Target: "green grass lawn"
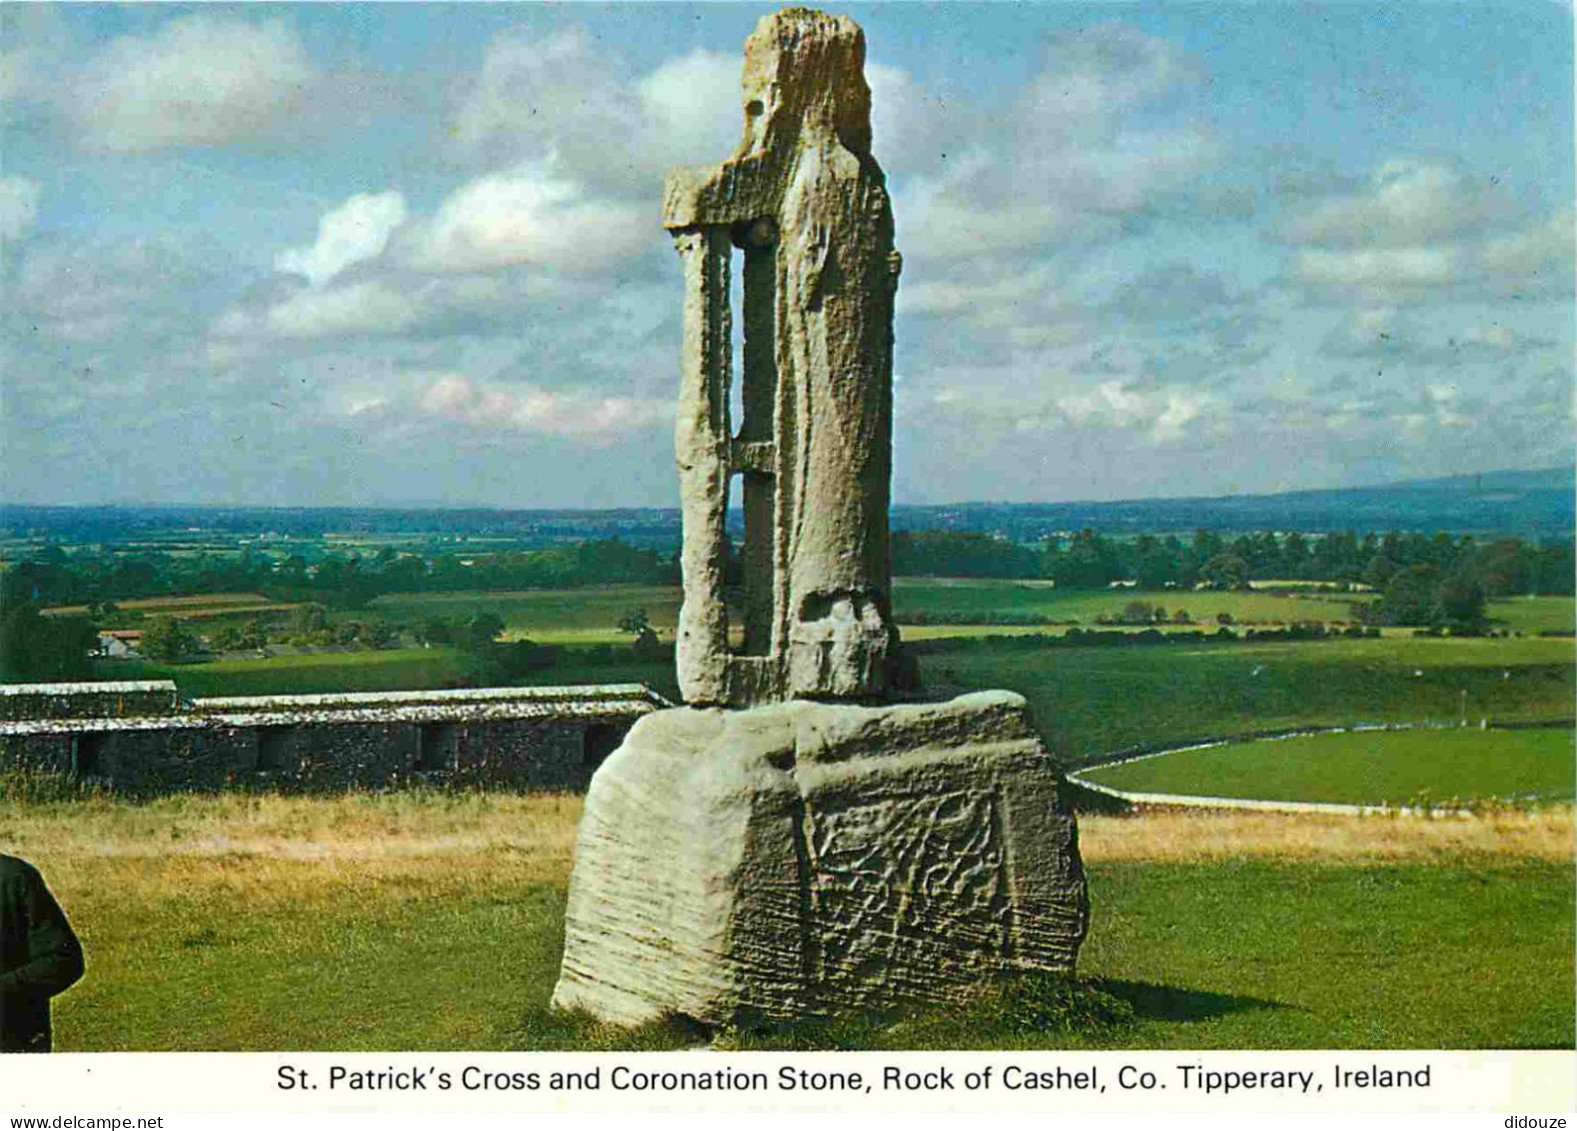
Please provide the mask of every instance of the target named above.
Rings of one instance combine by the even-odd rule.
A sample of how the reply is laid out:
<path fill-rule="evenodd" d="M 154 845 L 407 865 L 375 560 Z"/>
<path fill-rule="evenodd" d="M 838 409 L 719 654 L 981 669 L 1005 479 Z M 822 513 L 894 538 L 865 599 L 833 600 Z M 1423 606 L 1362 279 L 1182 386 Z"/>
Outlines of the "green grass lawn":
<path fill-rule="evenodd" d="M 1107 865 L 1092 871 L 1091 895 L 1095 918 L 1081 969 L 1086 976 L 1116 979 L 1139 987 L 1149 1015 L 1121 1041 L 1134 1047 L 1252 1048 L 1435 1047 L 1571 1047 L 1573 1040 L 1573 884 L 1570 866 L 1461 861 L 1417 865 L 1339 866 L 1250 863 L 1203 865 L 1132 863 Z"/>
<path fill-rule="evenodd" d="M 1094 920 L 1080 971 L 1096 988 L 1132 1004 L 1133 1022 L 1076 1033 L 1027 1031 L 979 1017 L 922 1016 L 896 1028 L 867 1021 L 830 1041 L 872 1047 L 1097 1047 L 1256 1048 L 1570 1047 L 1573 1040 L 1573 882 L 1569 866 L 1523 862 L 1455 860 L 1429 864 L 1378 865 L 1106 863 L 1090 870 Z M 488 863 L 485 880 L 469 868 L 378 878 L 345 868 L 313 875 L 312 897 L 286 901 L 248 894 L 246 873 L 271 869 L 284 887 L 304 863 L 241 858 L 179 899 L 155 898 L 156 876 L 170 865 L 148 860 L 149 888 L 90 898 L 69 887 L 60 894 L 78 915 L 90 962 L 88 978 L 56 1004 L 56 1046 L 64 1050 L 477 1049 L 681 1046 L 697 1040 L 694 1031 L 658 1026 L 629 1035 L 547 1011 L 561 947 L 564 892 L 507 854 Z M 828 1041 L 811 1034 L 739 1035 L 740 1047 Z M 82 884 L 106 883 L 111 877 L 82 873 Z"/>
<path fill-rule="evenodd" d="M 975 688 L 1007 687 L 1026 696 L 1040 728 L 1058 751 L 1075 763 L 1136 746 L 1190 741 L 1306 726 L 1344 726 L 1359 722 L 1457 722 L 1465 689 L 1468 718 L 1515 719 L 1570 717 L 1574 692 L 1574 644 L 1568 639 L 1382 639 L 1223 645 L 1063 648 L 989 647 L 965 639 L 922 657 L 922 673 L 928 684 Z"/>
<path fill-rule="evenodd" d="M 1455 730 L 1375 731 L 1319 735 L 1180 752 L 1086 771 L 1090 781 L 1129 791 L 1284 800 L 1369 804 L 1402 803 L 1426 794 L 1435 803 L 1465 802 L 1477 799 L 1534 797 L 1543 800 L 1571 800 L 1574 792 L 1574 734 L 1565 728 L 1506 731 Z"/>

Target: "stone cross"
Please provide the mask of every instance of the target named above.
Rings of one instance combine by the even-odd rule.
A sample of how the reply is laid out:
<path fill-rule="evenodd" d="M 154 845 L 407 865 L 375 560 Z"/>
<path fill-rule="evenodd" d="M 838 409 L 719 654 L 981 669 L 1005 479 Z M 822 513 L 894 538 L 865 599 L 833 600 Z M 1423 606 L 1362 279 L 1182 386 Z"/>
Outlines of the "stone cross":
<path fill-rule="evenodd" d="M 919 1001 L 961 1004 L 1006 974 L 1072 970 L 1089 918 L 1073 812 L 1021 696 L 997 690 L 939 702 L 875 703 L 896 674 L 898 637 L 891 620 L 888 544 L 893 299 L 899 264 L 884 177 L 871 155 L 863 34 L 850 20 L 793 8 L 763 18 L 745 47 L 745 134 L 735 155 L 717 167 L 669 175 L 664 217 L 682 257 L 686 290 L 683 381 L 676 432 L 685 522 L 678 671 L 687 706 L 645 715 L 593 776 L 578 829 L 556 1005 L 627 1025 L 679 1014 L 710 1025 L 893 1008 Z M 741 475 L 745 520 L 743 624 L 731 633 L 725 595 L 727 488 Z M 741 421 L 730 420 L 732 325 L 730 271 L 735 247 L 743 250 Z"/>
<path fill-rule="evenodd" d="M 864 34 L 851 20 L 805 9 L 788 9 L 765 17 L 747 42 L 743 78 L 745 132 L 734 155 L 718 166 L 672 171 L 665 184 L 664 219 L 683 261 L 685 296 L 683 367 L 676 431 L 684 526 L 684 597 L 677 639 L 678 684 L 687 703 L 743 706 L 792 698 L 873 699 L 888 690 L 899 641 L 891 618 L 888 522 L 891 464 L 893 302 L 900 265 L 884 174 L 871 154 L 870 93 L 863 75 Z M 742 626 L 732 642 L 724 588 L 728 487 L 740 475 L 744 518 Z M 731 421 L 732 319 L 729 277 L 735 248 L 743 250 L 741 420 Z"/>

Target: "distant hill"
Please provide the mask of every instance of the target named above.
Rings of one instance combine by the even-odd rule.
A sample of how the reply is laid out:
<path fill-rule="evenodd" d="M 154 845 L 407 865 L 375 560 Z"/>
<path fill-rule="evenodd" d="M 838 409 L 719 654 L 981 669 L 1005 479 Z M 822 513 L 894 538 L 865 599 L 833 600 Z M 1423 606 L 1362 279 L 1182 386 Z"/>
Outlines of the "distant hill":
<path fill-rule="evenodd" d="M 1416 531 L 1569 540 L 1573 537 L 1577 469 L 1571 467 L 1531 471 L 1501 471 L 1368 487 L 1215 497 L 1026 504 L 970 503 L 940 506 L 895 505 L 891 521 L 895 530 L 934 529 L 996 533 L 1023 543 L 1087 527 L 1109 534 L 1209 531 Z M 190 506 L 25 506 L 0 504 L 0 536 L 43 537 L 73 543 L 155 541 L 167 544 L 181 532 L 314 538 L 326 532 L 501 539 L 524 545 L 542 545 L 616 536 L 638 545 L 673 548 L 680 540 L 680 512 L 671 508 L 631 508 L 611 510 L 514 510 L 475 508 L 281 508 Z M 732 522 L 736 535 L 742 530 L 736 513 Z"/>
<path fill-rule="evenodd" d="M 1367 487 L 1317 490 L 1261 495 L 1035 504 L 970 503 L 957 506 L 894 508 L 893 523 L 897 529 L 993 530 L 1023 542 L 1052 532 L 1091 528 L 1110 534 L 1208 529 L 1216 532 L 1262 530 L 1317 532 L 1352 530 L 1357 532 L 1394 530 L 1571 539 L 1574 528 L 1574 492 L 1577 488 L 1577 469 L 1569 467 L 1531 471 L 1500 471 Z"/>

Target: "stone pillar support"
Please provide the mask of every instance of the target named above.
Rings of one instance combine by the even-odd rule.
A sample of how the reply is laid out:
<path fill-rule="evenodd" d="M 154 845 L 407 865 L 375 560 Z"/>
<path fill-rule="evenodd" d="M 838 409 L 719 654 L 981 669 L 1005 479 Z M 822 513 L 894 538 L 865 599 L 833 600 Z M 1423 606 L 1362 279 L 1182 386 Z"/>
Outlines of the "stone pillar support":
<path fill-rule="evenodd" d="M 684 281 L 684 325 L 680 387 L 675 432 L 685 536 L 681 559 L 684 578 L 684 598 L 678 625 L 676 656 L 679 684 L 686 701 L 719 702 L 726 698 L 728 623 L 725 605 L 726 517 L 730 455 L 731 314 L 729 300 L 731 247 L 727 228 L 714 225 L 680 229 L 673 237 L 682 262 Z"/>

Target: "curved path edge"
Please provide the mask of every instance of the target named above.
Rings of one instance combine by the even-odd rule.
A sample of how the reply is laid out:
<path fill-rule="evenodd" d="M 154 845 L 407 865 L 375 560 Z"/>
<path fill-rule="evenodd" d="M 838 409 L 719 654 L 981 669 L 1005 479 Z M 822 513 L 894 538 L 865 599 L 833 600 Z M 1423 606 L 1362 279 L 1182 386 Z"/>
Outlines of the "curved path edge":
<path fill-rule="evenodd" d="M 1192 808 L 1272 812 L 1350 815 L 1450 817 L 1469 818 L 1479 815 L 1471 810 L 1317 802 L 1306 802 L 1135 792 L 1118 790 L 1086 780 L 1076 773 L 1069 773 L 1066 779 L 1082 788 L 1138 806 Z"/>
<path fill-rule="evenodd" d="M 1156 758 L 1177 753 L 1236 744 L 1324 734 L 1370 731 L 1432 729 L 1447 730 L 1463 729 L 1457 724 L 1385 723 L 1303 728 L 1200 740 L 1167 749 L 1128 753 L 1087 765 L 1065 774 L 1066 780 L 1078 787 L 1137 806 L 1220 809 L 1245 811 L 1355 815 L 1473 818 L 1482 814 L 1471 809 L 1277 800 L 1123 791 L 1085 779 L 1083 771 Z M 1574 719 L 1558 719 L 1489 724 L 1481 729 L 1572 728 Z"/>

